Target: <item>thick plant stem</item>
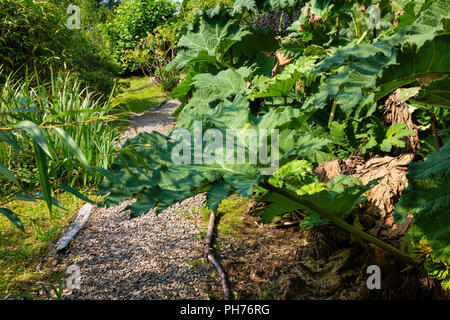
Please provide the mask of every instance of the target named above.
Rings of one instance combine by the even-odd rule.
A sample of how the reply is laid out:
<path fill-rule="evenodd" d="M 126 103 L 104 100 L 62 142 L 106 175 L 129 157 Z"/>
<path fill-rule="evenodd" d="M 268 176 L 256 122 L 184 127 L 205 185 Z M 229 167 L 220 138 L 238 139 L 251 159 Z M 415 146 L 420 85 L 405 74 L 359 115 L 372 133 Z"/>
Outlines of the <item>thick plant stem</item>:
<path fill-rule="evenodd" d="M 228 284 L 227 278 L 219 262 L 215 258 L 211 249 L 212 245 L 212 240 L 213 232 L 215 221 L 215 212 L 211 210 L 208 228 L 205 242 L 204 251 L 205 258 L 207 258 L 210 263 L 216 268 L 220 276 L 222 284 L 224 295 L 224 300 L 230 300 L 230 290 Z"/>
<path fill-rule="evenodd" d="M 435 144 L 436 149 L 438 149 L 442 147 L 442 142 L 438 134 L 437 123 L 436 117 L 433 113 L 431 116 L 431 132 L 433 136 Z"/>
<path fill-rule="evenodd" d="M 381 240 L 363 231 L 352 226 L 336 215 L 325 211 L 316 206 L 315 204 L 307 200 L 299 199 L 299 197 L 292 193 L 282 189 L 275 187 L 268 183 L 264 183 L 262 186 L 267 189 L 280 194 L 294 201 L 303 205 L 320 214 L 324 218 L 331 221 L 338 227 L 358 237 L 367 242 L 372 243 L 376 245 L 386 251 L 392 254 L 392 255 L 408 264 L 415 266 L 417 265 L 413 258 L 405 254 L 396 248 Z"/>
<path fill-rule="evenodd" d="M 280 17 L 279 26 L 279 32 L 283 31 L 282 30 L 282 24 L 284 16 L 284 12 L 282 12 Z"/>
<path fill-rule="evenodd" d="M 357 45 L 361 44 L 361 43 L 364 39 L 368 33 L 368 31 L 366 30 L 356 43 Z"/>
<path fill-rule="evenodd" d="M 352 12 L 352 17 L 353 23 L 355 30 L 355 36 L 357 37 L 359 36 L 358 29 L 356 23 L 356 18 L 354 12 Z"/>
<path fill-rule="evenodd" d="M 332 122 L 333 122 L 337 106 L 337 102 L 336 99 L 334 99 L 331 112 L 330 113 L 328 124 L 328 127 L 330 127 Z"/>
<path fill-rule="evenodd" d="M 234 57 L 233 59 L 233 53 L 232 48 L 231 46 L 229 50 L 230 56 L 230 65 L 232 66 L 234 65 L 233 61 Z"/>
<path fill-rule="evenodd" d="M 339 17 L 337 17 L 336 20 L 336 26 L 337 30 L 336 35 L 336 40 L 339 40 L 340 27 L 339 24 Z"/>

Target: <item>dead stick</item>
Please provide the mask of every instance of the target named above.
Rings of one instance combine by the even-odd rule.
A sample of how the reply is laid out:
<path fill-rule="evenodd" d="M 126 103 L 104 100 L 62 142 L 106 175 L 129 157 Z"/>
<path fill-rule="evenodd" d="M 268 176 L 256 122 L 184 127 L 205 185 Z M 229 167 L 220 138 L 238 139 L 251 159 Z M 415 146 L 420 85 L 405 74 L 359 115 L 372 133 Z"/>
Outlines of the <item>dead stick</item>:
<path fill-rule="evenodd" d="M 217 270 L 220 276 L 222 284 L 224 295 L 224 300 L 230 300 L 230 292 L 226 276 L 220 264 L 216 259 L 213 254 L 212 249 L 212 242 L 213 232 L 215 221 L 215 212 L 211 211 L 208 228 L 206 238 L 204 249 L 204 255 L 209 261 Z"/>
<path fill-rule="evenodd" d="M 88 123 L 96 121 L 111 118 L 109 119 L 114 119 L 117 117 L 113 116 L 107 116 L 102 119 L 103 118 L 94 118 L 71 123 L 57 124 L 53 125 L 49 125 L 43 126 L 45 125 L 40 125 L 39 128 L 43 129 L 47 129 L 63 127 L 70 126 L 74 126 L 78 124 L 84 123 Z M 16 128 L 10 127 L 0 127 L 0 131 L 10 131 L 15 129 Z"/>
<path fill-rule="evenodd" d="M 436 149 L 438 149 L 442 147 L 442 142 L 438 134 L 437 123 L 436 117 L 433 113 L 431 116 L 431 130 L 434 140 Z"/>

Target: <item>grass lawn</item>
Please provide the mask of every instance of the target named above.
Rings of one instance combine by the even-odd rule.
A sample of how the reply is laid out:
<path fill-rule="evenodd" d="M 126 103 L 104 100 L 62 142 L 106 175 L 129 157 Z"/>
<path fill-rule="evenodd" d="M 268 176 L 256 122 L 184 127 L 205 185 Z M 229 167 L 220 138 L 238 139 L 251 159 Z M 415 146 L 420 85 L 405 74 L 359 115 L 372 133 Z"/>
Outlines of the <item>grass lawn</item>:
<path fill-rule="evenodd" d="M 140 77 L 133 77 L 119 80 L 122 83 L 129 83 L 130 87 L 126 89 L 123 93 L 118 96 L 119 102 L 124 106 L 126 111 L 130 111 L 132 112 L 139 113 L 155 107 L 165 98 L 169 95 L 166 93 L 157 85 L 151 83 L 150 77 Z"/>
<path fill-rule="evenodd" d="M 74 217 L 78 210 L 85 202 L 68 193 L 64 192 L 55 197 L 60 201 L 67 210 L 63 210 L 53 206 L 54 214 L 51 218 L 44 201 L 30 202 L 16 200 L 9 204 L 9 208 L 19 215 L 25 227 L 25 233 L 18 229 L 4 216 L 0 214 L 0 299 L 9 294 L 14 298 L 19 294 L 32 294 L 43 284 L 49 289 L 49 284 L 56 285 L 61 274 L 55 274 L 51 266 L 42 264 L 38 270 L 37 266 L 40 260 L 51 248 L 60 236 L 62 231 Z M 82 191 L 96 201 L 96 197 L 86 190 Z"/>

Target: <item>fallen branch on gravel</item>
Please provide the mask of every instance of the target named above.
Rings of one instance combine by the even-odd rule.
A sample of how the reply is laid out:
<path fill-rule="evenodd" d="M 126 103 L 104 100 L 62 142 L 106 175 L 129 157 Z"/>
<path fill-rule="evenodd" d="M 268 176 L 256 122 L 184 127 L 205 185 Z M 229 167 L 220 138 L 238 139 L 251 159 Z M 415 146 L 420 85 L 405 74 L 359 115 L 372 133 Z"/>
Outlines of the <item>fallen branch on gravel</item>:
<path fill-rule="evenodd" d="M 70 227 L 66 234 L 61 237 L 58 241 L 56 245 L 56 250 L 59 251 L 63 250 L 69 243 L 72 239 L 84 226 L 88 220 L 92 212 L 97 206 L 87 203 L 80 209 L 76 219 Z"/>
<path fill-rule="evenodd" d="M 216 268 L 220 276 L 224 293 L 224 299 L 229 301 L 230 297 L 230 292 L 226 276 L 220 264 L 216 259 L 213 254 L 212 247 L 212 239 L 216 213 L 213 211 L 211 211 L 209 223 L 206 238 L 204 249 L 204 254 L 206 259 L 208 259 L 211 264 Z"/>

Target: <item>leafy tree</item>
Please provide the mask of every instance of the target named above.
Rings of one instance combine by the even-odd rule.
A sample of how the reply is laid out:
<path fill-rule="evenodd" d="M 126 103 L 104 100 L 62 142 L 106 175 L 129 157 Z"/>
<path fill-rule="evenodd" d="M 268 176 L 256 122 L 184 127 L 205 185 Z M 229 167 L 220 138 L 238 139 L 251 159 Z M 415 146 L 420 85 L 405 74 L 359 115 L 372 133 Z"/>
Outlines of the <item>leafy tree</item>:
<path fill-rule="evenodd" d="M 212 8 L 216 7 L 218 3 L 225 3 L 231 6 L 234 2 L 234 0 L 184 0 L 180 1 L 180 5 L 179 14 L 183 19 L 183 21 L 187 21 L 191 22 L 193 19 L 197 11 L 202 9 L 206 7 L 207 8 Z"/>
<path fill-rule="evenodd" d="M 19 74 L 24 76 L 26 67 L 33 69 L 34 67 L 42 73 L 46 72 L 46 66 L 51 64 L 61 67 L 66 56 L 65 50 L 70 43 L 72 31 L 65 27 L 65 21 L 60 7 L 54 1 L 44 1 L 36 5 L 31 6 L 25 1 L 5 0 L 0 2 L 0 63 L 6 71 L 5 74 L 15 72 L 20 68 Z"/>
<path fill-rule="evenodd" d="M 176 7 L 174 3 L 168 0 L 129 0 L 121 3 L 116 10 L 116 15 L 114 19 L 106 25 L 109 42 L 109 48 L 114 57 L 119 61 L 125 62 L 125 51 L 129 49 L 133 49 L 140 40 L 144 38 L 158 26 L 173 18 Z"/>
<path fill-rule="evenodd" d="M 97 7 L 104 6 L 108 6 L 106 7 L 112 8 L 116 7 L 121 4 L 122 0 L 96 0 L 97 6 Z"/>
<path fill-rule="evenodd" d="M 36 70 L 44 81 L 50 81 L 50 65 L 56 71 L 63 70 L 77 73 L 84 85 L 89 87 L 105 95 L 109 95 L 114 85 L 114 78 L 120 68 L 106 52 L 95 36 L 94 24 L 84 18 L 90 15 L 83 12 L 95 12 L 92 6 L 92 0 L 81 0 L 77 3 L 82 5 L 82 21 L 86 22 L 81 30 L 71 30 L 66 26 L 67 16 L 67 5 L 60 1 L 48 0 L 37 2 L 23 0 L 19 1 L 4 0 L 0 4 L 0 59 L 0 64 L 3 68 L 0 78 L 13 73 L 18 78 L 24 77 L 26 73 Z"/>

